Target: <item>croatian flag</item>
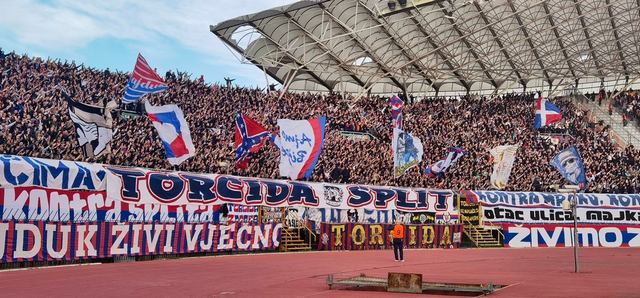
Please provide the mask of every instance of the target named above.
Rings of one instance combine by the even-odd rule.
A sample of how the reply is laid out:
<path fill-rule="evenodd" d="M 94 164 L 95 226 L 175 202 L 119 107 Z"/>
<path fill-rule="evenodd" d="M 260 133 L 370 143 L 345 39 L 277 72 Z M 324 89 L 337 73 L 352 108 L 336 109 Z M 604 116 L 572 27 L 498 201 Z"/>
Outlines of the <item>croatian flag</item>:
<path fill-rule="evenodd" d="M 147 114 L 149 118 L 158 132 L 164 147 L 169 163 L 173 165 L 178 165 L 190 157 L 195 156 L 195 148 L 192 141 L 189 128 L 187 123 L 180 108 L 175 104 L 160 106 L 152 106 L 148 101 L 144 101 Z"/>
<path fill-rule="evenodd" d="M 388 102 L 391 108 L 391 112 L 392 118 L 393 128 L 402 129 L 403 129 L 403 114 L 402 114 L 404 106 L 404 102 L 398 97 L 394 95 Z"/>
<path fill-rule="evenodd" d="M 275 144 L 280 150 L 281 155 L 279 168 L 280 170 L 280 176 L 289 177 L 294 180 L 306 178 L 310 178 L 319 158 L 324 142 L 324 137 L 326 121 L 326 117 L 323 116 L 317 119 L 305 120 L 299 120 L 279 119 L 277 123 L 279 127 L 279 134 L 275 139 Z"/>
<path fill-rule="evenodd" d="M 123 103 L 126 104 L 132 103 L 137 101 L 144 95 L 152 93 L 158 93 L 166 90 L 168 87 L 162 79 L 155 72 L 149 65 L 143 56 L 139 53 L 134 69 L 129 78 L 125 92 L 123 96 Z"/>
<path fill-rule="evenodd" d="M 563 118 L 560 110 L 558 107 L 541 96 L 538 95 L 538 98 L 536 102 L 536 106 L 534 126 L 537 130 L 542 127 L 559 121 Z"/>
<path fill-rule="evenodd" d="M 247 116 L 238 113 L 235 120 L 236 124 L 235 133 L 236 164 L 236 166 L 241 169 L 246 169 L 252 154 L 258 152 L 269 138 L 271 134 L 257 122 Z"/>

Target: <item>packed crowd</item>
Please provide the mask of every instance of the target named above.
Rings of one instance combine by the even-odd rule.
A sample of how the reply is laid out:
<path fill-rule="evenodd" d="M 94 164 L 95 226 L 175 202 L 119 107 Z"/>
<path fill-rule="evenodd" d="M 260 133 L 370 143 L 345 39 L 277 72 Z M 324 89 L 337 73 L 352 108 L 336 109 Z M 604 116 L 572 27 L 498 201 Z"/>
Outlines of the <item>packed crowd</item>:
<path fill-rule="evenodd" d="M 569 99 L 553 99 L 562 109 L 564 120 L 552 128 L 538 131 L 533 128 L 533 95 L 508 94 L 497 98 L 466 97 L 461 99 L 430 98 L 406 104 L 404 111 L 405 130 L 420 138 L 425 150 L 422 163 L 397 179 L 393 179 L 391 147 L 391 117 L 384 97 L 353 98 L 349 95 L 333 94 L 285 93 L 280 100 L 280 93 L 252 89 L 205 84 L 202 78 L 194 80 L 169 72 L 165 76 L 169 91 L 145 97 L 154 105 L 176 103 L 184 111 L 198 154 L 175 168 L 168 163 L 155 129 L 142 113 L 140 106 L 122 106 L 114 112 L 114 136 L 111 153 L 94 159 L 86 159 L 77 145 L 75 131 L 61 93 L 64 89 L 77 100 L 94 105 L 105 106 L 109 100 L 120 101 L 128 77 L 126 73 L 94 69 L 73 63 L 0 53 L 0 153 L 59 159 L 80 160 L 129 166 L 274 178 L 278 178 L 279 151 L 273 146 L 266 146 L 253 158 L 248 169 L 241 171 L 234 167 L 233 133 L 235 112 L 241 111 L 274 132 L 278 118 L 303 119 L 326 115 L 328 124 L 324 149 L 311 181 L 354 183 L 450 189 L 488 189 L 492 166 L 488 150 L 498 145 L 521 144 L 508 189 L 547 191 L 554 185 L 564 183 L 562 177 L 549 163 L 555 154 L 565 147 L 576 144 L 585 162 L 590 192 L 617 193 L 637 193 L 640 189 L 639 169 L 640 151 L 633 148 L 618 148 L 610 141 L 608 128 L 590 121 L 587 111 L 578 110 Z M 429 178 L 424 173 L 424 168 L 444 157 L 450 146 L 460 146 L 467 153 L 447 173 L 443 179 Z M 368 133 L 372 139 L 355 140 L 342 135 L 341 130 Z"/>

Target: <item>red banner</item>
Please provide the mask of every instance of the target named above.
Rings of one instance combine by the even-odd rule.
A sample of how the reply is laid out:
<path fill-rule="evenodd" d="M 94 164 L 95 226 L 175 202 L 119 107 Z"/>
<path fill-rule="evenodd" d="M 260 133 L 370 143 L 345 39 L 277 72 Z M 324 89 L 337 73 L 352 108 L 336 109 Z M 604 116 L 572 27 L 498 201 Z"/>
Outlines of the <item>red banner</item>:
<path fill-rule="evenodd" d="M 322 223 L 320 229 L 320 233 L 318 243 L 318 250 L 356 250 L 379 249 L 389 249 L 393 247 L 389 236 L 393 225 L 389 224 L 330 224 Z M 404 245 L 408 248 L 431 248 L 442 247 L 444 248 L 459 247 L 461 241 L 463 229 L 463 225 L 438 225 L 430 224 L 428 225 L 405 225 L 405 232 Z"/>

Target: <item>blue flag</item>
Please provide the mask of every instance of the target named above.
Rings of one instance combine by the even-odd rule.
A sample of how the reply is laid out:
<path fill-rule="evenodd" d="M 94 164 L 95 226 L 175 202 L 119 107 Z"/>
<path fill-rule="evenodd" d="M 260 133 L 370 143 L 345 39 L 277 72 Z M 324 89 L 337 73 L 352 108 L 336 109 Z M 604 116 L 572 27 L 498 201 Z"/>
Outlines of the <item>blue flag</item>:
<path fill-rule="evenodd" d="M 573 184 L 581 186 L 582 189 L 586 183 L 586 176 L 583 161 L 580 155 L 575 146 L 566 149 L 557 154 L 553 159 L 551 163 L 561 174 L 565 179 Z"/>

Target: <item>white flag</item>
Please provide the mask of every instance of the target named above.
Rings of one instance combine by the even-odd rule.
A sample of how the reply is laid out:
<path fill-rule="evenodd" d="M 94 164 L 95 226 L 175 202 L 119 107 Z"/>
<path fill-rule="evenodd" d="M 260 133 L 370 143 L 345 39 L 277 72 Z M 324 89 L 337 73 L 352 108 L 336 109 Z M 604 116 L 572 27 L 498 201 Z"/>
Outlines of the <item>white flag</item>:
<path fill-rule="evenodd" d="M 423 151 L 423 146 L 420 139 L 395 127 L 392 141 L 392 146 L 394 157 L 394 176 L 399 177 L 414 166 L 418 165 L 418 163 L 422 161 Z"/>
<path fill-rule="evenodd" d="M 274 144 L 280 149 L 281 155 L 279 168 L 280 172 L 280 176 L 288 177 L 294 180 L 298 180 L 306 178 L 311 178 L 313 171 L 317 163 L 324 144 L 324 139 L 326 120 L 326 116 L 322 116 L 316 119 L 304 120 L 298 120 L 280 119 L 277 121 L 279 128 L 279 134 L 275 139 Z"/>
<path fill-rule="evenodd" d="M 67 101 L 69 115 L 76 129 L 78 143 L 86 157 L 97 157 L 106 153 L 110 153 L 110 143 L 113 137 L 112 122 L 110 113 L 111 109 L 87 105 L 79 102 L 70 97 L 66 92 L 62 92 Z"/>
<path fill-rule="evenodd" d="M 515 156 L 519 146 L 517 145 L 504 145 L 493 148 L 490 151 L 491 156 L 492 154 L 494 165 L 492 174 L 490 178 L 491 185 L 497 189 L 504 189 L 507 185 L 512 168 L 515 160 Z"/>

